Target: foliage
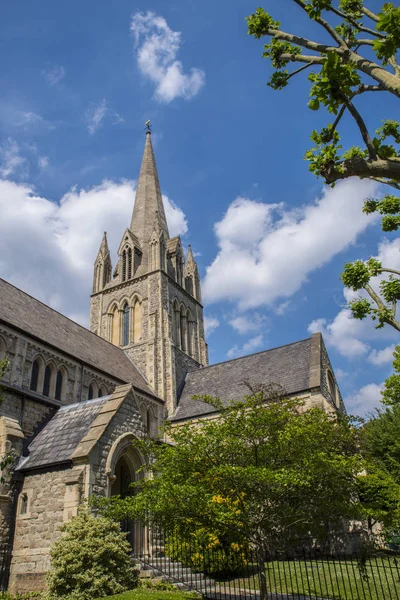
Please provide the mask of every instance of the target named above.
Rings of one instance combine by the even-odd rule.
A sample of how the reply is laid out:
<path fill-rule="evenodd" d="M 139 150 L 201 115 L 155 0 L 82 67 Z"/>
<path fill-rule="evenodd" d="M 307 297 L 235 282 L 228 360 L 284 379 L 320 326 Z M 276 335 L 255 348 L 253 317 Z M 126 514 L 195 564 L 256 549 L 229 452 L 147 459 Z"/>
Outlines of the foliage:
<path fill-rule="evenodd" d="M 196 572 L 203 572 L 214 575 L 225 576 L 233 574 L 239 571 L 245 567 L 247 563 L 247 557 L 248 543 L 244 540 L 238 543 L 238 536 L 231 532 L 225 532 L 225 537 L 216 534 L 203 527 L 196 528 L 188 534 L 182 535 L 178 528 L 168 534 L 165 547 L 167 555 L 174 560 L 182 562 L 186 566 L 191 568 Z M 222 497 L 220 497 L 218 502 L 222 502 Z"/>
<path fill-rule="evenodd" d="M 192 600 L 196 599 L 199 600 L 199 595 L 194 592 L 185 592 L 174 589 L 174 591 L 170 590 L 165 590 L 158 585 L 156 586 L 151 586 L 149 589 L 139 588 L 132 591 L 116 595 L 102 600 Z"/>
<path fill-rule="evenodd" d="M 9 476 L 8 472 L 12 466 L 15 460 L 15 455 L 13 451 L 8 451 L 1 455 L 0 456 L 0 484 L 5 482 Z M 5 359 L 0 360 L 0 382 L 3 380 L 9 366 L 9 361 L 7 357 L 3 358 Z M 0 384 L 0 406 L 3 401 L 3 389 Z"/>
<path fill-rule="evenodd" d="M 298 537 L 311 535 L 321 539 L 344 518 L 358 516 L 359 505 L 355 495 L 355 477 L 361 468 L 361 459 L 357 451 L 356 433 L 345 416 L 328 414 L 317 408 L 305 410 L 301 401 L 286 399 L 270 390 L 256 391 L 239 402 L 224 408 L 217 398 L 201 397 L 221 412 L 221 418 L 185 424 L 174 428 L 167 422 L 165 432 L 171 444 L 159 444 L 149 440 L 140 440 L 136 444 L 146 459 L 146 469 L 157 476 L 137 481 L 137 494 L 123 499 L 97 499 L 97 505 L 102 512 L 117 519 L 125 517 L 136 518 L 152 525 L 160 525 L 167 531 L 172 529 L 183 537 L 200 530 L 220 540 L 251 544 L 261 551 L 285 547 Z"/>
<path fill-rule="evenodd" d="M 396 406 L 377 411 L 374 415 L 364 426 L 361 431 L 361 447 L 368 467 L 364 474 L 358 477 L 360 498 L 364 505 L 367 515 L 372 522 L 381 521 L 387 530 L 392 531 L 400 528 L 400 402 Z"/>
<path fill-rule="evenodd" d="M 96 518 L 86 512 L 82 512 L 62 527 L 63 535 L 54 544 L 51 550 L 51 567 L 47 577 L 49 592 L 49 600 L 55 600 L 59 598 L 65 600 L 92 600 L 103 596 L 122 592 L 136 586 L 138 581 L 138 573 L 132 566 L 130 562 L 130 546 L 118 524 L 104 517 Z"/>

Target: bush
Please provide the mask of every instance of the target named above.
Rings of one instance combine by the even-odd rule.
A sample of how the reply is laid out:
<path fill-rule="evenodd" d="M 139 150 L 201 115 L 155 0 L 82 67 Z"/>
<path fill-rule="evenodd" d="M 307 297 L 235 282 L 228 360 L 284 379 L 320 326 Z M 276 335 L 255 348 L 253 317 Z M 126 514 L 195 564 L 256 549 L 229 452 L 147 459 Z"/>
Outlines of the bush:
<path fill-rule="evenodd" d="M 167 536 L 165 546 L 165 552 L 168 557 L 175 561 L 180 561 L 184 566 L 189 567 L 198 572 L 202 572 L 213 575 L 228 576 L 242 570 L 247 564 L 247 555 L 248 545 L 243 540 L 239 542 L 208 531 L 204 528 L 199 528 L 187 535 L 182 535 L 177 531 Z"/>
<path fill-rule="evenodd" d="M 51 567 L 47 577 L 49 591 L 48 596 L 49 600 L 55 600 L 61 598 L 65 600 L 89 600 L 123 592 L 138 585 L 138 571 L 133 568 L 130 561 L 130 555 L 131 549 L 125 535 L 118 524 L 105 517 L 96 518 L 86 512 L 83 512 L 62 527 L 63 536 L 54 543 L 51 552 Z"/>

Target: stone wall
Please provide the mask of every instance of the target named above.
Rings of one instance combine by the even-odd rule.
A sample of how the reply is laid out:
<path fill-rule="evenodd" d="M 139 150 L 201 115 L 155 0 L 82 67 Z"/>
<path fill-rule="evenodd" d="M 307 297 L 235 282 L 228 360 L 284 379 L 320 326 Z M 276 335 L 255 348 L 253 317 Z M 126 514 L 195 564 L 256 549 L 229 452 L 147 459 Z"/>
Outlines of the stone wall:
<path fill-rule="evenodd" d="M 321 335 L 321 391 L 324 396 L 333 406 L 341 411 L 345 411 L 343 400 L 340 391 L 325 345 Z M 332 390 L 329 384 L 328 377 L 328 373 L 330 373 L 333 379 L 334 385 L 334 389 Z"/>
<path fill-rule="evenodd" d="M 45 585 L 45 573 L 49 568 L 50 560 L 49 555 L 51 546 L 60 535 L 60 528 L 63 523 L 64 500 L 66 479 L 72 469 L 58 468 L 54 467 L 45 471 L 35 472 L 26 472 L 17 508 L 14 543 L 9 588 L 12 593 L 41 590 Z M 25 514 L 21 514 L 21 498 L 24 493 L 27 497 L 27 510 Z"/>

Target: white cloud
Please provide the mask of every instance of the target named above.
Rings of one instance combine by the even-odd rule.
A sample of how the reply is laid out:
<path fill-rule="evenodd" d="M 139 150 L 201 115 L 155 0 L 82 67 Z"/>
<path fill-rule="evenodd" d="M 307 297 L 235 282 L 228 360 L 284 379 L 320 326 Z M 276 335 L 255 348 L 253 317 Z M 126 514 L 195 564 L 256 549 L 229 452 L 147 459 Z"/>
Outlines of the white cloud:
<path fill-rule="evenodd" d="M 204 319 L 205 336 L 210 336 L 215 330 L 215 329 L 219 327 L 220 323 L 218 319 L 213 317 L 209 317 L 205 316 Z"/>
<path fill-rule="evenodd" d="M 374 218 L 363 213 L 362 208 L 365 199 L 374 194 L 377 186 L 373 181 L 352 179 L 339 183 L 334 189 L 324 188 L 321 199 L 292 211 L 283 212 L 281 205 L 261 203 L 240 197 L 232 203 L 222 220 L 214 226 L 220 249 L 218 255 L 207 269 L 203 289 L 205 300 L 209 303 L 225 300 L 236 301 L 242 309 L 272 304 L 275 300 L 292 296 L 302 285 L 310 273 L 324 264 L 355 241 L 358 235 L 374 222 Z"/>
<path fill-rule="evenodd" d="M 72 189 L 56 203 L 37 195 L 31 186 L 0 179 L 0 276 L 48 304 L 82 323 L 87 324 L 89 309 L 89 301 L 93 271 L 93 263 L 98 251 L 103 231 L 107 230 L 110 248 L 115 253 L 124 230 L 130 221 L 135 195 L 134 182 L 126 181 L 120 182 L 104 181 L 99 185 L 87 190 Z M 187 224 L 182 211 L 166 200 L 165 207 L 172 237 L 181 233 L 182 224 Z"/>
<path fill-rule="evenodd" d="M 89 133 L 92 135 L 102 126 L 103 122 L 106 118 L 111 121 L 112 126 L 125 121 L 118 113 L 108 106 L 108 103 L 104 97 L 98 104 L 93 103 L 89 105 L 86 111 L 84 116 L 84 120 L 87 126 Z"/>
<path fill-rule="evenodd" d="M 237 345 L 233 346 L 229 351 L 228 349 L 227 355 L 230 359 L 248 354 L 253 352 L 259 349 L 263 344 L 263 336 L 264 335 L 260 334 L 250 339 L 240 347 Z"/>
<path fill-rule="evenodd" d="M 137 12 L 132 18 L 131 26 L 139 69 L 144 76 L 155 84 L 155 97 L 158 101 L 168 103 L 178 97 L 189 99 L 195 96 L 203 86 L 205 82 L 205 72 L 197 68 L 191 68 L 189 73 L 185 73 L 181 62 L 176 59 L 181 43 L 181 33 L 171 29 L 164 18 L 150 11 L 146 13 Z"/>
<path fill-rule="evenodd" d="M 250 313 L 252 314 L 240 315 L 233 318 L 228 321 L 231 326 L 241 335 L 245 335 L 252 332 L 259 332 L 265 325 L 268 320 L 267 316 L 256 313 Z"/>
<path fill-rule="evenodd" d="M 167 219 L 169 232 L 171 237 L 178 235 L 183 235 L 187 233 L 188 227 L 186 217 L 183 211 L 170 199 L 165 195 L 163 195 L 163 201 Z"/>
<path fill-rule="evenodd" d="M 358 415 L 364 417 L 369 413 L 379 406 L 381 399 L 381 392 L 385 386 L 383 382 L 379 384 L 372 383 L 365 385 L 356 392 L 345 399 L 345 405 L 348 413 Z"/>
<path fill-rule="evenodd" d="M 48 168 L 50 161 L 49 162 L 49 157 L 45 156 L 39 156 L 38 161 L 38 166 L 40 170 L 44 170 Z"/>
<path fill-rule="evenodd" d="M 371 350 L 371 344 L 377 340 L 394 338 L 396 334 L 392 328 L 388 327 L 377 330 L 374 323 L 370 318 L 361 321 L 353 318 L 348 308 L 342 308 L 330 323 L 324 317 L 313 320 L 308 327 L 310 334 L 321 330 L 328 345 L 334 348 L 343 356 L 347 358 L 356 358 L 369 354 L 368 361 L 377 366 L 392 362 L 390 354 L 392 346 L 380 351 Z M 389 268 L 400 270 L 400 256 L 399 247 L 400 237 L 390 241 L 384 238 L 379 245 L 377 258 L 382 261 L 383 265 Z M 363 294 L 344 288 L 344 295 L 346 303 Z M 372 288 L 378 289 L 381 277 L 371 279 Z"/>
<path fill-rule="evenodd" d="M 21 155 L 19 146 L 15 139 L 8 137 L 0 146 L 0 176 L 4 178 L 11 176 L 18 176 L 25 177 L 27 168 L 27 160 Z"/>
<path fill-rule="evenodd" d="M 47 70 L 43 70 L 42 73 L 46 79 L 50 86 L 56 86 L 64 79 L 65 75 L 65 71 L 64 67 L 60 65 L 57 65 Z"/>
<path fill-rule="evenodd" d="M 393 361 L 393 355 L 395 348 L 395 343 L 383 349 L 378 351 L 373 349 L 368 357 L 368 361 L 376 366 L 380 366 L 392 363 Z"/>

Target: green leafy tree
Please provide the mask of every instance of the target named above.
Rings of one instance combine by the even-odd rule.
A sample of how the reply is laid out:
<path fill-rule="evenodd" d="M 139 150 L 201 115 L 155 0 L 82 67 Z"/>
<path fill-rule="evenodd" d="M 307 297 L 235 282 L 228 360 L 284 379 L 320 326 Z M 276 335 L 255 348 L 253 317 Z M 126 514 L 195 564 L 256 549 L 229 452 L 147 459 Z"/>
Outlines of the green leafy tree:
<path fill-rule="evenodd" d="M 342 523 L 342 519 L 357 516 L 360 507 L 355 495 L 357 474 L 361 468 L 361 459 L 357 451 L 356 433 L 344 415 L 331 415 L 317 408 L 305 410 L 301 401 L 284 399 L 281 394 L 270 389 L 252 393 L 242 401 L 224 408 L 218 399 L 200 397 L 221 412 L 221 418 L 185 424 L 174 428 L 167 423 L 164 429 L 171 444 L 160 444 L 146 439 L 137 443 L 146 460 L 146 470 L 156 476 L 139 480 L 136 495 L 123 499 L 97 499 L 97 507 L 117 519 L 135 518 L 154 526 L 161 526 L 184 539 L 194 533 L 209 534 L 216 545 L 249 544 L 257 550 L 259 563 L 263 564 L 266 552 L 286 547 L 301 536 L 313 536 L 320 540 Z M 266 598 L 265 580 L 262 598 Z"/>
<path fill-rule="evenodd" d="M 0 456 L 0 484 L 5 482 L 7 475 L 7 471 L 12 465 L 15 459 L 15 455 L 13 451 L 9 451 Z M 5 359 L 0 360 L 0 382 L 3 380 L 9 366 L 9 362 L 7 357 L 3 358 Z M 3 388 L 0 383 L 0 406 L 4 400 L 3 393 Z"/>
<path fill-rule="evenodd" d="M 114 594 L 123 592 L 137 586 L 138 580 L 138 573 L 130 563 L 130 546 L 118 523 L 104 517 L 96 518 L 86 512 L 82 512 L 62 527 L 63 534 L 54 544 L 51 550 L 51 567 L 47 577 L 49 591 L 48 596 L 49 600 L 92 600 Z"/>
<path fill-rule="evenodd" d="M 371 527 L 378 521 L 384 525 L 387 533 L 391 531 L 400 531 L 400 405 L 378 410 L 360 431 L 360 437 L 362 452 L 369 466 L 367 471 L 358 478 L 358 482 L 360 497 L 365 509 Z"/>

